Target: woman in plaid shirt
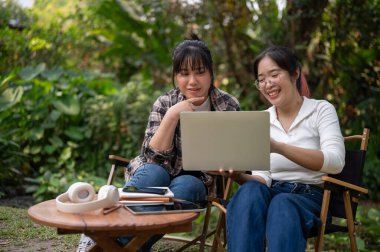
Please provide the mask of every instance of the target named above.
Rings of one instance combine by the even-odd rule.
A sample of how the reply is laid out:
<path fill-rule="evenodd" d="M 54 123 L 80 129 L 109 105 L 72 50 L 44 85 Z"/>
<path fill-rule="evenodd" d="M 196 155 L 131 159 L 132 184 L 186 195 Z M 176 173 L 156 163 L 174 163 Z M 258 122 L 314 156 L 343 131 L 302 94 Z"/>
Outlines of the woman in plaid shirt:
<path fill-rule="evenodd" d="M 175 88 L 158 97 L 154 104 L 150 114 L 140 155 L 132 160 L 126 170 L 126 186 L 151 187 L 169 187 L 176 198 L 195 202 L 205 200 L 207 196 L 207 187 L 212 183 L 212 177 L 200 171 L 183 171 L 182 166 L 181 138 L 179 122 L 180 113 L 184 111 L 240 111 L 240 105 L 236 98 L 214 86 L 213 60 L 210 51 L 205 43 L 193 34 L 190 39 L 186 39 L 176 46 L 172 55 L 172 80 Z M 153 244 L 160 239 L 162 235 L 157 235 L 137 251 L 149 251 Z M 89 237 L 83 236 L 80 243 L 80 247 L 88 248 L 93 242 Z M 126 244 L 131 238 L 131 236 L 117 238 L 121 244 Z M 78 247 L 78 251 L 84 251 Z"/>
<path fill-rule="evenodd" d="M 207 193 L 207 186 L 211 184 L 211 177 L 203 172 L 183 171 L 182 166 L 182 160 L 181 139 L 179 121 L 180 113 L 184 111 L 235 111 L 240 110 L 239 104 L 236 98 L 214 86 L 213 60 L 209 48 L 195 34 L 189 39 L 185 40 L 177 45 L 172 55 L 173 64 L 172 78 L 175 88 L 160 96 L 154 103 L 150 114 L 140 155 L 131 161 L 126 173 L 127 185 L 140 186 L 168 186 L 173 192 L 175 197 L 192 201 L 198 201 L 206 199 Z"/>
<path fill-rule="evenodd" d="M 236 98 L 214 86 L 213 60 L 210 51 L 205 43 L 193 34 L 190 39 L 186 39 L 176 46 L 172 55 L 172 80 L 175 88 L 158 97 L 154 104 L 150 114 L 140 155 L 133 159 L 127 169 L 126 176 L 127 185 L 144 187 L 149 186 L 160 186 L 168 187 L 174 193 L 174 197 L 191 201 L 204 201 L 207 196 L 207 187 L 212 183 L 212 177 L 200 171 L 183 171 L 182 166 L 181 136 L 179 123 L 180 113 L 184 111 L 240 111 L 240 105 Z M 143 247 L 140 251 L 148 251 L 153 244 L 153 240 Z M 157 236 L 157 240 L 162 236 Z"/>

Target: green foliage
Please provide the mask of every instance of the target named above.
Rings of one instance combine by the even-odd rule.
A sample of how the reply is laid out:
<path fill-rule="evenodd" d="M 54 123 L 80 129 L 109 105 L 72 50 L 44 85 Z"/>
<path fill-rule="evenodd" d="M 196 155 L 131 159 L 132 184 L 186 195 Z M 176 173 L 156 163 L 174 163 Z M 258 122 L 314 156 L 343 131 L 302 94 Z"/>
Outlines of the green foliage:
<path fill-rule="evenodd" d="M 370 244 L 371 247 L 367 247 L 368 251 L 374 251 L 372 250 L 380 247 L 380 213 L 379 209 L 374 208 L 370 208 L 369 210 L 359 215 L 358 220 L 362 223 L 361 232 L 361 237 L 365 240 L 365 244 Z"/>
<path fill-rule="evenodd" d="M 201 1 L 191 4 L 183 1 L 143 0 L 120 1 L 108 0 L 97 1 L 37 1 L 34 9 L 20 9 L 13 1 L 6 1 L 0 4 L 0 165 L 5 168 L 0 175 L 1 197 L 12 193 L 12 186 L 25 184 L 28 192 L 34 192 L 38 199 L 50 197 L 63 190 L 74 180 L 102 178 L 106 175 L 108 164 L 105 157 L 110 153 L 132 158 L 138 153 L 150 108 L 155 98 L 165 89 L 170 88 L 170 54 L 175 44 L 192 32 L 197 33 L 209 45 L 214 56 L 215 80 L 218 87 L 231 93 L 239 99 L 243 110 L 265 109 L 268 105 L 252 85 L 251 65 L 254 57 L 261 49 L 270 44 L 284 44 L 292 46 L 298 52 L 314 98 L 329 100 L 337 109 L 344 134 L 359 133 L 365 125 L 371 127 L 371 136 L 367 156 L 364 180 L 365 186 L 370 188 L 370 199 L 379 199 L 380 155 L 378 150 L 380 125 L 379 96 L 379 1 L 367 0 L 358 5 L 353 1 L 320 1 L 304 0 L 288 1 L 284 9 L 279 9 L 275 0 L 265 1 Z M 17 19 L 16 26 L 11 23 Z"/>
<path fill-rule="evenodd" d="M 359 206 L 357 212 L 357 221 L 360 223 L 357 229 L 356 236 L 357 245 L 359 251 L 369 252 L 370 251 L 376 251 L 380 246 L 380 212 L 376 206 L 372 206 Z M 325 236 L 325 247 L 333 247 L 341 251 L 345 251 L 350 249 L 349 245 L 350 241 L 346 233 L 334 233 Z M 339 224 L 345 224 L 345 221 L 341 220 Z"/>
<path fill-rule="evenodd" d="M 150 87 L 149 81 L 137 79 L 130 82 L 122 89 L 112 75 L 98 73 L 76 73 L 56 67 L 48 69 L 44 63 L 35 67 L 31 66 L 23 68 L 17 73 L 18 77 L 7 77 L 3 82 L 7 87 L 2 89 L 2 97 L 11 97 L 6 95 L 20 90 L 22 97 L 15 95 L 1 104 L 2 115 L 1 132 L 10 132 L 1 136 L 1 148 L 7 151 L 1 153 L 1 164 L 7 169 L 1 180 L 3 187 L 15 185 L 26 179 L 26 192 L 32 192 L 37 200 L 50 198 L 67 189 L 68 185 L 77 180 L 105 183 L 105 179 L 101 180 L 95 177 L 105 178 L 108 172 L 107 153 L 112 153 L 131 157 L 137 154 L 143 135 L 144 128 L 140 126 L 145 123 L 155 94 Z"/>
<path fill-rule="evenodd" d="M 364 181 L 366 186 L 370 189 L 370 198 L 379 199 L 379 182 L 380 172 L 378 168 L 380 161 L 380 154 L 377 147 L 380 141 L 379 135 L 380 131 L 380 119 L 379 112 L 380 102 L 378 98 L 380 94 L 380 84 L 379 80 L 380 72 L 379 58 L 380 54 L 380 47 L 379 30 L 373 28 L 380 25 L 378 1 L 365 1 L 359 6 L 352 1 L 337 1 L 330 4 L 323 16 L 319 32 L 317 35 L 319 40 L 324 41 L 325 46 L 319 45 L 309 50 L 315 50 L 315 59 L 313 64 L 309 66 L 312 71 L 310 74 L 313 80 L 319 80 L 311 83 L 316 96 L 326 98 L 336 106 L 341 120 L 341 126 L 345 134 L 360 133 L 365 126 L 371 129 L 369 146 L 366 160 Z M 361 13 L 366 13 L 365 18 Z"/>

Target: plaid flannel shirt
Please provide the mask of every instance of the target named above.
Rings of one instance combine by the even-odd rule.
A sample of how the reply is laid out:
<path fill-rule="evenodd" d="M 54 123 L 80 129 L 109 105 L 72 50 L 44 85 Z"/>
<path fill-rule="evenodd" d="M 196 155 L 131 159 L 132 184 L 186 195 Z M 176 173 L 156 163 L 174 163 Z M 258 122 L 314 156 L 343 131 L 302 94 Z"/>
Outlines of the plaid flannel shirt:
<path fill-rule="evenodd" d="M 172 147 L 166 151 L 159 151 L 152 148 L 149 145 L 151 139 L 160 125 L 163 118 L 169 108 L 174 105 L 186 99 L 177 87 L 169 91 L 158 98 L 153 105 L 153 107 L 150 114 L 140 155 L 133 159 L 130 163 L 125 173 L 125 179 L 128 180 L 135 172 L 139 167 L 145 163 L 155 163 L 160 165 L 166 169 L 171 176 L 177 176 L 182 170 L 182 153 L 181 144 L 180 123 L 177 124 L 174 137 L 173 136 Z M 240 111 L 240 106 L 238 100 L 229 94 L 219 89 L 212 87 L 209 93 L 211 104 L 211 111 Z M 201 172 L 200 178 L 208 188 L 212 182 L 212 177 L 205 173 Z"/>

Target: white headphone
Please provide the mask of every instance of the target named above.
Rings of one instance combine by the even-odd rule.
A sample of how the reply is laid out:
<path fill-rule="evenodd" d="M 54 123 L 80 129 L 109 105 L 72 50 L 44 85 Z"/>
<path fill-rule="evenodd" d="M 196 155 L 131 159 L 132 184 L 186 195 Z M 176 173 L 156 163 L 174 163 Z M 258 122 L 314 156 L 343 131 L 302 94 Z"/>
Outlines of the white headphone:
<path fill-rule="evenodd" d="M 98 194 L 98 199 L 94 201 L 95 193 L 94 188 L 90 184 L 83 182 L 76 182 L 70 186 L 67 192 L 60 195 L 56 198 L 56 205 L 58 210 L 62 212 L 71 213 L 78 213 L 95 210 L 101 208 L 108 208 L 114 206 L 119 200 L 119 194 L 118 190 L 115 186 L 111 185 L 106 185 L 101 187 Z"/>

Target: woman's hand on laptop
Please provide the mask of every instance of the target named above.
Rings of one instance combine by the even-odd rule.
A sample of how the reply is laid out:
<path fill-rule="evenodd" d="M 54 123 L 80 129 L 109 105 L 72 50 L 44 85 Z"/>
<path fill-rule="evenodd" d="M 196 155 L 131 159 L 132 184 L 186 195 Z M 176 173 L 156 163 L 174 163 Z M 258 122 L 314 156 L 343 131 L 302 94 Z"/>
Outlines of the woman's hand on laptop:
<path fill-rule="evenodd" d="M 207 171 L 206 173 L 210 174 L 211 175 L 219 175 L 231 178 L 232 180 L 241 185 L 247 181 L 254 180 L 256 180 L 264 184 L 266 184 L 266 181 L 262 178 L 259 176 L 253 176 L 250 174 L 246 174 L 246 172 L 244 171 L 235 171 L 232 169 L 226 170 L 222 168 L 217 171 Z"/>
<path fill-rule="evenodd" d="M 219 171 L 207 171 L 206 173 L 213 175 L 217 175 L 227 177 L 231 179 L 240 185 L 249 180 L 257 180 L 261 182 L 262 182 L 260 179 L 256 178 L 258 176 L 253 176 L 249 174 L 246 174 L 245 171 L 235 171 L 232 169 L 227 170 L 223 169 L 219 169 Z M 265 185 L 265 180 L 264 183 Z"/>
<path fill-rule="evenodd" d="M 222 168 L 218 169 L 220 170 L 214 171 L 207 171 L 206 173 L 210 174 L 211 175 L 218 175 L 226 177 L 228 177 L 234 180 L 238 177 L 241 176 L 239 175 L 245 172 L 243 171 L 234 171 L 231 167 L 231 169 L 226 170 Z"/>

